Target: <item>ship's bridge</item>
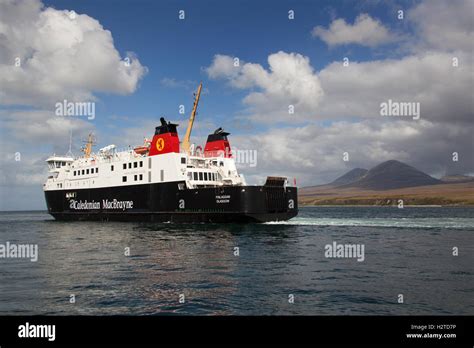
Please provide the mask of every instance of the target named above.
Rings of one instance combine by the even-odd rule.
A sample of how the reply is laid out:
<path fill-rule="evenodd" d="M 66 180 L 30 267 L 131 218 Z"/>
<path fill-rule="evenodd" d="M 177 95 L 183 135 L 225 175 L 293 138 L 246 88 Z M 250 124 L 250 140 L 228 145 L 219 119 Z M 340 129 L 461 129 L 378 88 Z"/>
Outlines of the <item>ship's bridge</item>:
<path fill-rule="evenodd" d="M 72 157 L 64 156 L 58 156 L 54 155 L 50 157 L 45 161 L 48 163 L 49 171 L 52 172 L 57 172 L 61 169 L 59 168 L 65 167 L 71 164 L 74 160 Z"/>

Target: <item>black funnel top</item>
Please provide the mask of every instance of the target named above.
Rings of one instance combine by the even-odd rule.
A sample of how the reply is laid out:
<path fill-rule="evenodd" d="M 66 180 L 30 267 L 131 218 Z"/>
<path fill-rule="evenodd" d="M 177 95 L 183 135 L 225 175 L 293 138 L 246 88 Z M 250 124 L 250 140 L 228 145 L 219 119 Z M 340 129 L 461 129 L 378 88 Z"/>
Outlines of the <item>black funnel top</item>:
<path fill-rule="evenodd" d="M 213 134 L 208 135 L 207 142 L 211 142 L 221 140 L 227 140 L 227 135 L 230 135 L 230 133 L 226 132 L 220 127 L 219 128 L 215 130 Z"/>
<path fill-rule="evenodd" d="M 178 124 L 173 124 L 168 121 L 167 123 L 163 116 L 160 119 L 161 124 L 162 125 L 155 128 L 155 135 L 163 134 L 168 133 L 177 133 L 177 128 Z"/>

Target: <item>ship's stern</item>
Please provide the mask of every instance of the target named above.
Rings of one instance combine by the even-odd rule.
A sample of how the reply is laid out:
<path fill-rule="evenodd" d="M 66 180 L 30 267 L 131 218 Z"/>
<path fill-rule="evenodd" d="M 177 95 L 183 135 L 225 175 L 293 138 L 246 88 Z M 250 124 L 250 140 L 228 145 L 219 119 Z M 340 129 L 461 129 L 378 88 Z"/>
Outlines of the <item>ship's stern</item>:
<path fill-rule="evenodd" d="M 247 186 L 245 189 L 245 196 L 243 203 L 245 212 L 248 217 L 257 222 L 286 221 L 298 215 L 297 186 L 286 186 L 287 179 L 280 177 L 268 177 L 264 186 Z"/>

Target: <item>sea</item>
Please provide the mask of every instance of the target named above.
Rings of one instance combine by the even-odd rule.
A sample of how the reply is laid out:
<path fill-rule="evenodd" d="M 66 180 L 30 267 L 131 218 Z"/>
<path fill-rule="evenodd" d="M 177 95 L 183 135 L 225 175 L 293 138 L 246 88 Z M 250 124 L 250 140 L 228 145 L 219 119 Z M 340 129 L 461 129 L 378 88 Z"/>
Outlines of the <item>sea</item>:
<path fill-rule="evenodd" d="M 0 315 L 474 315 L 474 207 L 302 207 L 297 217 L 289 221 L 260 224 L 204 224 L 81 222 L 58 222 L 43 211 L 0 212 L 0 243 L 37 245 L 37 261 L 26 258 L 0 258 Z M 353 246 L 363 250 L 363 259 L 348 252 L 338 255 L 327 250 L 341 244 L 345 252 Z"/>

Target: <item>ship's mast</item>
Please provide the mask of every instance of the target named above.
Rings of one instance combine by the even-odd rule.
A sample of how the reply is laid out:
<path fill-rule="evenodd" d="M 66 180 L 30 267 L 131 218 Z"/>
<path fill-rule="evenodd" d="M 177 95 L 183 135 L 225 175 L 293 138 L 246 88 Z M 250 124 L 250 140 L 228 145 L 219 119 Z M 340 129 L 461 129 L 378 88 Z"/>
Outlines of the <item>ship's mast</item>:
<path fill-rule="evenodd" d="M 88 139 L 84 148 L 80 149 L 83 151 L 84 155 L 85 158 L 89 158 L 92 151 L 92 147 L 94 143 L 93 140 L 93 135 L 91 132 L 88 137 Z"/>
<path fill-rule="evenodd" d="M 195 117 L 198 104 L 201 92 L 202 86 L 202 82 L 201 82 L 195 95 L 195 98 L 193 107 L 188 124 L 188 126 L 183 140 L 181 146 L 187 154 L 188 152 L 189 154 L 190 144 L 190 137 Z"/>

